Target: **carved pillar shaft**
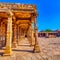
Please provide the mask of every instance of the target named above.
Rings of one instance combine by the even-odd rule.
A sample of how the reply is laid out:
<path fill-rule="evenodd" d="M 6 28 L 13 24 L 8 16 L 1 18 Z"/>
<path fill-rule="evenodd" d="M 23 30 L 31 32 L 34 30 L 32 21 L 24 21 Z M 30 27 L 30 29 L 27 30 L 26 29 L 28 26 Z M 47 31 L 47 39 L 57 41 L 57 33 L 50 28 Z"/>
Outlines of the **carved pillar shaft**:
<path fill-rule="evenodd" d="M 31 46 L 35 45 L 33 43 L 33 36 L 32 25 L 31 25 L 29 29 L 30 34 L 29 35 L 30 42 Z"/>
<path fill-rule="evenodd" d="M 30 26 L 27 32 L 27 37 L 31 47 L 32 44 L 31 37 L 31 26 Z"/>
<path fill-rule="evenodd" d="M 19 25 L 18 27 L 18 44 L 19 46 L 21 39 L 22 41 L 22 31 Z"/>
<path fill-rule="evenodd" d="M 34 32 L 32 28 L 31 30 L 31 37 L 32 45 L 33 47 L 35 43 L 34 36 Z"/>
<path fill-rule="evenodd" d="M 18 45 L 19 37 L 19 26 L 17 24 L 17 43 Z"/>
<path fill-rule="evenodd" d="M 15 48 L 17 47 L 17 40 L 16 35 L 17 37 L 16 33 L 17 34 L 16 24 L 14 24 L 13 31 L 14 32 L 13 35 L 13 43 L 12 47 Z"/>
<path fill-rule="evenodd" d="M 0 24 L 0 41 L 1 39 L 1 22 Z"/>
<path fill-rule="evenodd" d="M 38 42 L 39 42 L 38 39 L 38 32 L 36 22 L 36 18 L 34 21 L 34 26 L 35 38 L 35 43 L 34 48 L 34 52 L 40 52 L 40 50 Z"/>
<path fill-rule="evenodd" d="M 28 35 L 27 33 L 28 40 L 30 44 L 30 46 L 33 46 L 35 42 L 34 39 L 34 34 L 31 23 L 30 26 L 28 30 Z"/>
<path fill-rule="evenodd" d="M 20 34 L 19 29 L 19 25 L 17 29 L 18 29 L 18 46 L 20 41 L 19 38 Z"/>
<path fill-rule="evenodd" d="M 7 24 L 5 24 L 5 47 L 6 45 L 6 40 L 7 36 L 6 38 L 7 30 Z"/>
<path fill-rule="evenodd" d="M 2 24 L 0 22 L 0 49 L 2 49 L 2 40 L 3 42 L 2 37 Z"/>
<path fill-rule="evenodd" d="M 3 29 L 2 30 L 3 25 L 2 27 L 3 23 L 1 21 L 1 35 L 0 33 L 1 37 L 1 40 L 3 40 L 3 33 L 2 35 Z"/>
<path fill-rule="evenodd" d="M 12 51 L 11 47 L 12 39 L 12 17 L 10 16 L 9 15 L 7 25 L 7 29 L 6 42 L 6 48 L 4 53 L 6 53 L 3 55 L 11 55 Z"/>
<path fill-rule="evenodd" d="M 23 34 L 24 32 L 22 28 L 20 28 L 20 30 L 18 31 L 20 31 L 19 35 L 19 39 L 20 41 L 23 40 Z"/>
<path fill-rule="evenodd" d="M 2 31 L 2 46 L 5 46 L 5 24 L 3 24 Z"/>

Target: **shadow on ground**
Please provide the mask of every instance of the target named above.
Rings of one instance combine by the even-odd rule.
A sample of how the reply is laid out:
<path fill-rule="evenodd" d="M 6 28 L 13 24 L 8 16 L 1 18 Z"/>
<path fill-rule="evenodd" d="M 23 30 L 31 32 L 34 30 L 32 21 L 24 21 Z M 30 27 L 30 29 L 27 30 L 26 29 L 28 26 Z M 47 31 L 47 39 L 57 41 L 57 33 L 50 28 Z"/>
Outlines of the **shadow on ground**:
<path fill-rule="evenodd" d="M 21 50 L 13 49 L 13 51 L 25 52 L 28 52 L 33 53 L 33 50 Z"/>

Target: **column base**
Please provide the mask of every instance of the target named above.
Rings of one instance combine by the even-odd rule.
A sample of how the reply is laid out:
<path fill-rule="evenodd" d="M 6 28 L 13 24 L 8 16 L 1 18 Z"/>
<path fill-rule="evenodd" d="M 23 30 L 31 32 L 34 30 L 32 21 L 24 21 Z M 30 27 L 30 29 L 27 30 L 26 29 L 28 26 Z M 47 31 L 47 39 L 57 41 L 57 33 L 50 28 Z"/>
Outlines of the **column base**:
<path fill-rule="evenodd" d="M 17 47 L 17 43 L 15 42 L 12 43 L 12 48 L 16 48 Z"/>
<path fill-rule="evenodd" d="M 19 39 L 17 44 L 19 45 L 21 41 L 21 39 Z"/>
<path fill-rule="evenodd" d="M 35 45 L 34 44 L 30 44 L 31 47 Z"/>
<path fill-rule="evenodd" d="M 6 46 L 6 48 L 4 52 L 3 56 L 10 56 L 12 54 L 12 50 L 10 46 Z"/>
<path fill-rule="evenodd" d="M 40 49 L 38 45 L 36 47 L 35 45 L 33 52 L 35 53 L 39 53 L 40 51 Z"/>
<path fill-rule="evenodd" d="M 32 38 L 30 42 L 32 47 L 33 45 L 34 47 L 35 43 L 34 38 L 33 40 Z"/>
<path fill-rule="evenodd" d="M 34 46 L 35 44 L 35 42 L 32 42 L 31 45 Z"/>

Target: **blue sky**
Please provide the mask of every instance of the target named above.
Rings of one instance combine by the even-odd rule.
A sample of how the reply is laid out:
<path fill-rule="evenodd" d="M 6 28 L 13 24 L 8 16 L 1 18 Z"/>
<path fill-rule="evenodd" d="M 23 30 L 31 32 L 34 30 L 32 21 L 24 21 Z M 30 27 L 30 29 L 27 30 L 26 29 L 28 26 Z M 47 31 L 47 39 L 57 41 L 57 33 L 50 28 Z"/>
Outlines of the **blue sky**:
<path fill-rule="evenodd" d="M 38 31 L 48 29 L 57 30 L 55 29 L 60 29 L 60 0 L 0 0 L 0 2 L 7 2 L 18 3 L 31 4 L 35 4 L 37 7 L 38 15 L 37 19 L 38 27 Z"/>

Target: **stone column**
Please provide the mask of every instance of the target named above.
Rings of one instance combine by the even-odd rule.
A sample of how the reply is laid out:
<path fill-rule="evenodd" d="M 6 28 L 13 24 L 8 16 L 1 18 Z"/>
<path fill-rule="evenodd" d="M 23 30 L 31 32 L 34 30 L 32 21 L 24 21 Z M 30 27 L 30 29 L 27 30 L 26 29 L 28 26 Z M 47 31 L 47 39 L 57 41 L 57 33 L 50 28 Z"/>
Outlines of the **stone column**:
<path fill-rule="evenodd" d="M 34 21 L 34 27 L 35 37 L 35 41 L 34 50 L 32 51 L 36 52 L 40 52 L 39 44 L 38 41 L 39 43 L 38 36 L 38 32 L 36 22 L 36 18 Z"/>
<path fill-rule="evenodd" d="M 46 37 L 50 37 L 49 36 L 48 32 L 44 33 L 46 34 Z"/>
<path fill-rule="evenodd" d="M 19 36 L 20 32 L 19 31 L 19 26 L 17 27 L 18 31 L 17 29 L 18 33 L 17 31 L 18 35 L 18 46 L 20 41 L 19 38 L 20 34 Z"/>
<path fill-rule="evenodd" d="M 5 47 L 6 45 L 6 40 L 7 36 L 6 38 L 7 30 L 7 24 L 5 24 Z"/>
<path fill-rule="evenodd" d="M 1 39 L 1 22 L 0 24 L 0 41 Z"/>
<path fill-rule="evenodd" d="M 2 46 L 5 46 L 5 24 L 3 24 L 2 31 Z"/>
<path fill-rule="evenodd" d="M 22 30 L 23 29 L 19 28 L 19 43 L 22 39 Z"/>
<path fill-rule="evenodd" d="M 22 31 L 19 25 L 18 30 L 18 44 L 19 46 L 21 39 L 22 41 Z"/>
<path fill-rule="evenodd" d="M 27 32 L 27 38 L 30 44 L 31 47 L 32 45 L 31 34 L 31 26 L 29 26 L 29 28 Z"/>
<path fill-rule="evenodd" d="M 17 43 L 18 45 L 19 35 L 18 24 L 17 26 Z"/>
<path fill-rule="evenodd" d="M 23 32 L 20 26 L 18 26 L 18 45 L 19 45 L 21 40 L 23 39 L 23 35 L 22 34 Z"/>
<path fill-rule="evenodd" d="M 0 49 L 2 49 L 2 40 L 3 42 L 2 37 L 2 21 L 0 24 Z"/>
<path fill-rule="evenodd" d="M 1 21 L 1 41 L 3 40 L 3 36 L 2 32 L 3 34 L 3 28 L 2 30 L 3 25 L 2 27 L 3 23 Z"/>
<path fill-rule="evenodd" d="M 6 48 L 4 52 L 4 55 L 11 55 L 12 51 L 11 47 L 12 39 L 12 16 L 9 16 L 7 22 L 7 28 L 6 41 Z"/>
<path fill-rule="evenodd" d="M 0 39 L 2 47 L 5 45 L 5 26 L 4 22 L 1 22 L 0 29 Z"/>
<path fill-rule="evenodd" d="M 17 37 L 16 39 L 17 33 L 16 34 L 17 30 L 16 28 L 17 28 L 16 24 L 14 24 L 13 31 L 14 32 L 13 35 L 13 40 L 12 47 L 15 48 L 17 47 Z"/>
<path fill-rule="evenodd" d="M 30 27 L 28 31 L 28 37 L 30 44 L 30 46 L 33 46 L 35 42 L 34 41 L 34 33 L 33 32 L 32 25 L 30 25 Z"/>
<path fill-rule="evenodd" d="M 32 44 L 31 42 L 32 46 L 34 46 L 35 42 L 34 37 L 34 31 L 35 30 L 31 29 L 31 38 Z"/>

